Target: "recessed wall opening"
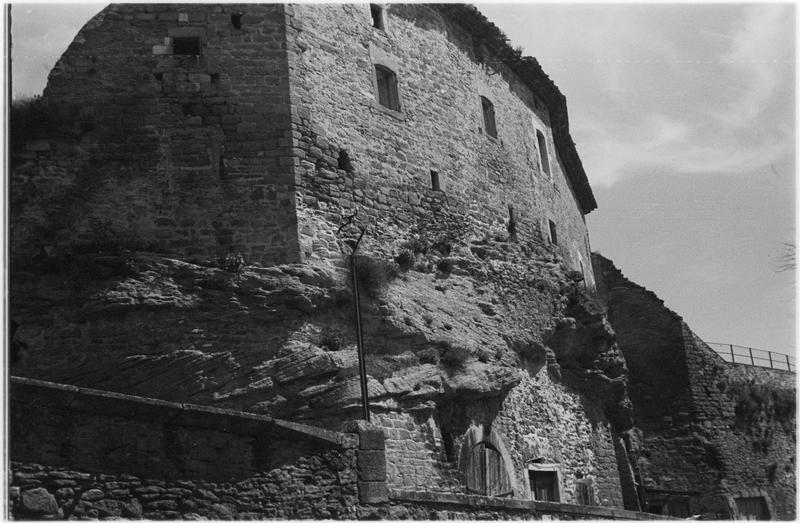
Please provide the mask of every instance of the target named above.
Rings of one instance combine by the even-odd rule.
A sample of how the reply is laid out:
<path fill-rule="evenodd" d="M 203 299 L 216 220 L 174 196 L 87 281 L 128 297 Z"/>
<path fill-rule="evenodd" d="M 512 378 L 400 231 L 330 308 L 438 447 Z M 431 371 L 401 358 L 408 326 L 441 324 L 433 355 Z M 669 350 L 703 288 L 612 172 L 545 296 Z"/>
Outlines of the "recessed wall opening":
<path fill-rule="evenodd" d="M 558 480 L 556 471 L 528 470 L 531 494 L 533 499 L 539 501 L 546 501 L 559 502 Z"/>
<path fill-rule="evenodd" d="M 212 84 L 216 84 L 219 83 L 219 79 L 220 77 L 219 73 L 211 73 L 210 76 L 210 80 Z"/>
<path fill-rule="evenodd" d="M 483 115 L 484 125 L 486 133 L 494 138 L 497 138 L 497 132 L 494 107 L 491 101 L 485 97 L 481 95 L 481 103 Z"/>
<path fill-rule="evenodd" d="M 377 29 L 384 30 L 385 28 L 383 13 L 383 9 L 380 5 L 376 4 L 370 4 L 370 10 L 372 21 L 372 26 Z"/>
<path fill-rule="evenodd" d="M 378 92 L 378 100 L 379 104 L 393 110 L 400 111 L 400 105 L 398 91 L 396 74 L 390 69 L 381 65 L 375 65 L 375 70 Z"/>
<path fill-rule="evenodd" d="M 241 22 L 242 18 L 242 13 L 235 13 L 230 16 L 232 26 L 236 29 L 240 30 L 242 26 Z"/>
<path fill-rule="evenodd" d="M 554 245 L 558 244 L 556 225 L 552 220 L 548 220 L 549 228 L 550 243 Z"/>
<path fill-rule="evenodd" d="M 345 171 L 350 174 L 354 169 L 352 165 L 351 160 L 347 151 L 343 149 L 339 151 L 338 162 L 337 168 Z"/>
<path fill-rule="evenodd" d="M 201 45 L 199 37 L 173 37 L 173 55 L 197 55 L 201 54 Z"/>
<path fill-rule="evenodd" d="M 538 129 L 536 133 L 539 152 L 540 158 L 541 167 L 544 173 L 548 175 L 552 179 L 549 162 L 549 158 L 546 141 L 544 136 Z"/>
<path fill-rule="evenodd" d="M 155 80 L 160 82 L 163 81 L 163 73 L 159 72 L 153 74 Z"/>
<path fill-rule="evenodd" d="M 508 219 L 507 230 L 511 239 L 515 239 L 517 231 L 516 226 L 515 211 L 513 206 L 509 205 L 508 208 L 509 217 Z"/>
<path fill-rule="evenodd" d="M 441 187 L 440 183 L 439 174 L 437 171 L 433 170 L 430 171 L 431 186 L 432 190 L 439 191 L 441 191 Z"/>

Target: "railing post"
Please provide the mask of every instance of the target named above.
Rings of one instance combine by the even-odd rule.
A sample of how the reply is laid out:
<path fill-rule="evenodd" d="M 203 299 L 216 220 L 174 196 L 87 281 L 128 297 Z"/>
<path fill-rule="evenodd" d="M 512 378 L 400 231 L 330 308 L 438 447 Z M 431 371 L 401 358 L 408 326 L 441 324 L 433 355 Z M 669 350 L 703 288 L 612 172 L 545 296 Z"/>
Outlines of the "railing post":
<path fill-rule="evenodd" d="M 732 360 L 730 361 L 733 363 L 735 363 L 735 356 L 732 344 L 729 344 L 731 355 Z"/>
<path fill-rule="evenodd" d="M 770 367 L 771 368 L 773 368 L 773 364 L 771 354 L 772 354 L 771 351 L 767 351 L 769 359 Z"/>
<path fill-rule="evenodd" d="M 790 372 L 791 370 L 791 365 L 790 361 L 789 356 L 788 354 L 785 355 L 786 357 L 787 368 Z"/>
<path fill-rule="evenodd" d="M 752 350 L 752 348 L 748 347 L 748 349 L 751 361 L 751 366 L 755 366 L 754 361 Z"/>

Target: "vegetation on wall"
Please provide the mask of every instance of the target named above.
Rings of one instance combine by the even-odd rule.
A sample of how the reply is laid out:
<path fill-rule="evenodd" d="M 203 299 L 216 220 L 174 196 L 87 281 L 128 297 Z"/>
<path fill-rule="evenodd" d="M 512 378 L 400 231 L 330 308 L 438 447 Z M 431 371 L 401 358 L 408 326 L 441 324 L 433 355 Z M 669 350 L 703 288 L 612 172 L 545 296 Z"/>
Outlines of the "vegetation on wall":
<path fill-rule="evenodd" d="M 766 451 L 771 445 L 774 435 L 774 429 L 778 426 L 788 433 L 795 434 L 795 423 L 796 401 L 794 389 L 781 389 L 749 380 L 730 383 L 727 388 L 727 394 L 735 401 L 735 425 L 738 430 L 752 436 L 755 450 Z"/>
<path fill-rule="evenodd" d="M 27 141 L 49 137 L 58 138 L 77 138 L 93 129 L 94 124 L 90 116 L 81 112 L 80 108 L 73 105 L 67 106 L 49 101 L 39 96 L 35 96 L 12 101 L 10 115 L 10 137 L 12 150 L 23 150 Z"/>

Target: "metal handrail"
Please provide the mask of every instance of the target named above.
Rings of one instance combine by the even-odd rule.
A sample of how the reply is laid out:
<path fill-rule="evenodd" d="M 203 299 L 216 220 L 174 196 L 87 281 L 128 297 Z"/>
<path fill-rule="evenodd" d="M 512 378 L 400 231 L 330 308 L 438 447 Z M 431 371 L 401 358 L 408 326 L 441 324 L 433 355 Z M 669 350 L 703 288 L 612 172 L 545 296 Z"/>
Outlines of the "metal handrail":
<path fill-rule="evenodd" d="M 727 362 L 760 367 L 764 367 L 795 372 L 796 366 L 794 357 L 787 354 L 780 353 L 738 345 L 722 343 L 704 342 Z"/>

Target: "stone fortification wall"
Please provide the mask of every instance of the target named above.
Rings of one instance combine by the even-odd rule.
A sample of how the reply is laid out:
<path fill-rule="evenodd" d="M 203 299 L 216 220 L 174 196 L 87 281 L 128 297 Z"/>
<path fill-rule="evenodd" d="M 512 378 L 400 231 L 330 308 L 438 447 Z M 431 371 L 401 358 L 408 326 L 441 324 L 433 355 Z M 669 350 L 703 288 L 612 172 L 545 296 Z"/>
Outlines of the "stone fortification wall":
<path fill-rule="evenodd" d="M 10 399 L 11 514 L 16 518 L 44 517 L 73 518 L 124 517 L 128 518 L 173 519 L 200 517 L 216 519 L 281 518 L 353 518 L 358 500 L 357 452 L 360 438 L 351 434 L 342 434 L 258 416 L 204 407 L 184 405 L 16 378 L 12 379 Z"/>
<path fill-rule="evenodd" d="M 340 255 L 332 239 L 341 213 L 358 208 L 362 218 L 371 225 L 363 251 L 397 253 L 399 244 L 426 230 L 431 223 L 450 223 L 450 233 L 459 239 L 510 236 L 542 255 L 555 251 L 578 271 L 582 259 L 588 279 L 592 279 L 584 218 L 554 147 L 548 107 L 482 44 L 479 35 L 472 35 L 431 5 L 386 5 L 383 30 L 373 27 L 368 5 L 301 4 L 293 7 L 287 28 L 293 104 L 297 109 L 295 145 L 302 160 L 298 169 L 298 207 L 303 255 L 312 259 Z M 396 75 L 401 110 L 390 110 L 376 102 L 375 64 L 390 68 Z M 498 137 L 489 136 L 484 128 L 481 95 L 493 102 Z M 537 128 L 546 138 L 553 178 L 543 172 L 538 158 Z M 549 219 L 556 224 L 558 246 L 549 244 Z M 337 163 L 341 151 L 347 151 L 351 168 Z M 441 191 L 432 187 L 431 172 L 437 172 Z"/>
<path fill-rule="evenodd" d="M 270 263 L 298 261 L 292 165 L 288 66 L 285 49 L 284 12 L 282 5 L 112 4 L 89 22 L 81 31 L 51 72 L 42 104 L 53 120 L 66 119 L 81 124 L 68 137 L 43 127 L 40 140 L 21 145 L 25 150 L 17 151 L 11 180 L 12 248 L 15 256 L 57 252 L 76 245 L 108 249 L 111 242 L 132 249 L 146 248 L 198 260 L 214 259 L 229 252 L 241 252 L 248 261 Z"/>
<path fill-rule="evenodd" d="M 689 511 L 724 518 L 737 518 L 741 516 L 735 500 L 739 498 L 762 498 L 771 518 L 792 519 L 795 513 L 795 375 L 787 371 L 753 367 L 725 362 L 701 340 L 654 294 L 626 279 L 608 260 L 595 254 L 593 258 L 600 292 L 608 303 L 610 320 L 629 365 L 631 385 L 629 389 L 642 435 L 637 462 L 650 507 L 664 509 L 672 497 L 687 500 Z M 666 401 L 658 401 L 656 392 L 661 387 Z"/>

